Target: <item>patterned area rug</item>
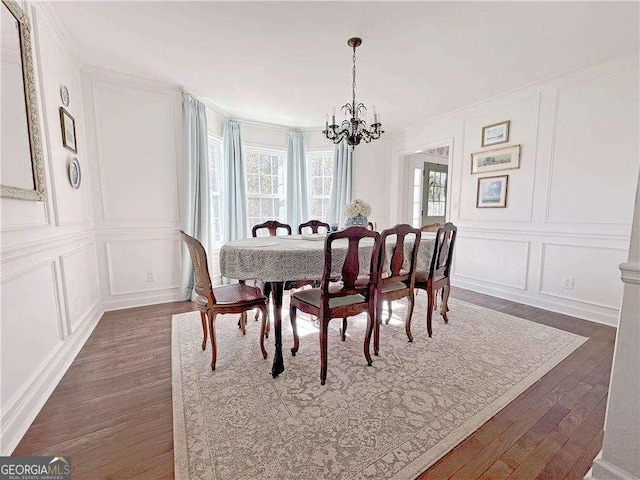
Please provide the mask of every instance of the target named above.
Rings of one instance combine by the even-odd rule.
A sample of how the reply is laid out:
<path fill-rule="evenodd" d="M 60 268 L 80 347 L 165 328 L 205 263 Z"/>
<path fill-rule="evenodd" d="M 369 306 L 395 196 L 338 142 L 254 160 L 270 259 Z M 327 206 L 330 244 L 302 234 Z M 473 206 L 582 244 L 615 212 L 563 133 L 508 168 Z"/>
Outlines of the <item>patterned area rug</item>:
<path fill-rule="evenodd" d="M 215 373 L 210 370 L 210 344 L 204 352 L 200 348 L 202 333 L 198 312 L 173 316 L 172 330 L 173 396 L 175 471 L 177 479 L 411 479 L 419 475 L 583 343 L 586 338 L 467 303 L 451 300 L 448 326 L 435 314 L 432 340 L 426 334 L 426 294 L 418 296 L 412 327 L 414 343 L 407 343 L 402 320 L 407 308 L 397 301 L 391 323 L 381 327 L 381 351 L 368 368 L 362 350 L 366 319 L 363 315 L 350 319 L 346 342 L 340 341 L 338 318 L 330 324 L 327 385 L 320 386 L 318 333 L 306 315 L 299 314 L 300 349 L 296 357 L 289 355 L 292 339 L 287 316 L 282 326 L 286 373 L 274 380 L 270 375 L 274 339 L 270 338 L 269 359 L 263 360 L 259 347 L 259 322 L 249 321 L 245 338 L 239 332 L 236 315 L 217 318 L 218 358 Z"/>

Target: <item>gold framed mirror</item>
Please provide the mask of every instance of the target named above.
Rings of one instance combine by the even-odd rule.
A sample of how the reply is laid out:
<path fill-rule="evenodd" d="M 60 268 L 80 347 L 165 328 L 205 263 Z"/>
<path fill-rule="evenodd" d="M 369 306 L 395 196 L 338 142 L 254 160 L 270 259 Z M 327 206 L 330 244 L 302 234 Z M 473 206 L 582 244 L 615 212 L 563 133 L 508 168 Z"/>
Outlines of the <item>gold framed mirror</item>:
<path fill-rule="evenodd" d="M 0 18 L 1 22 L 0 37 L 0 56 L 2 72 L 1 93 L 1 135 L 0 196 L 25 200 L 46 201 L 45 181 L 37 96 L 36 91 L 30 22 L 26 14 L 15 0 L 2 0 Z"/>

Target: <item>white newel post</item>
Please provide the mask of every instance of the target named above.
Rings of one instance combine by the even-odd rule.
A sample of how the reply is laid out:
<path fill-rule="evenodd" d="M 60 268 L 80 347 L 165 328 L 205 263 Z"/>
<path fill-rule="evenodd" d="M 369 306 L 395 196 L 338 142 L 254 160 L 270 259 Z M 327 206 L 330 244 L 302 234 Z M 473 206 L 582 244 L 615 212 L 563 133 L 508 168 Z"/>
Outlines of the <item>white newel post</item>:
<path fill-rule="evenodd" d="M 625 283 L 616 339 L 613 364 L 605 422 L 603 448 L 593 463 L 591 477 L 600 480 L 625 479 L 640 479 L 640 303 L 639 299 L 640 295 L 640 182 L 636 196 L 630 248 L 628 261 L 620 265 L 622 281 Z"/>

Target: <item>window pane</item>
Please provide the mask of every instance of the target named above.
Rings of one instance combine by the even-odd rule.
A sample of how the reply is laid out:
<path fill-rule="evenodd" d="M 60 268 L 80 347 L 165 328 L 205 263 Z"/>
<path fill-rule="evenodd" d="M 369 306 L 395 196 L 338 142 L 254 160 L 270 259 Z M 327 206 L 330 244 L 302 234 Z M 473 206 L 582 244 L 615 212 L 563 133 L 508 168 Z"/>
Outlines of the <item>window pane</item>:
<path fill-rule="evenodd" d="M 260 173 L 268 175 L 272 173 L 271 162 L 271 161 L 268 155 L 264 155 L 260 156 Z"/>
<path fill-rule="evenodd" d="M 247 159 L 246 164 L 247 174 L 257 174 L 259 173 L 258 168 L 258 163 L 254 157 L 249 155 L 247 155 Z"/>
<path fill-rule="evenodd" d="M 311 184 L 311 195 L 315 197 L 318 196 L 322 195 L 323 191 L 323 181 L 322 177 L 317 177 L 312 179 Z"/>
<path fill-rule="evenodd" d="M 257 198 L 249 198 L 248 201 L 248 213 L 249 217 L 260 217 L 260 200 Z"/>
<path fill-rule="evenodd" d="M 247 175 L 247 193 L 250 194 L 260 194 L 259 179 L 258 175 L 254 175 L 250 174 L 251 175 Z"/>
<path fill-rule="evenodd" d="M 261 217 L 265 219 L 272 219 L 274 218 L 274 214 L 273 203 L 272 199 L 262 199 L 261 202 Z"/>
<path fill-rule="evenodd" d="M 273 192 L 273 186 L 272 177 L 270 176 L 264 175 L 260 177 L 260 193 L 264 195 L 264 194 L 271 195 Z"/>
<path fill-rule="evenodd" d="M 332 177 L 333 175 L 333 156 L 326 156 L 325 158 L 324 156 L 323 169 L 323 174 L 326 176 Z"/>
<path fill-rule="evenodd" d="M 323 191 L 324 195 L 330 195 L 331 191 L 332 183 L 332 177 L 325 177 L 324 182 L 324 186 Z"/>
<path fill-rule="evenodd" d="M 282 172 L 282 174 L 277 177 L 273 177 L 274 187 L 274 194 L 276 194 L 280 197 L 284 198 L 286 195 L 285 189 L 286 191 L 285 179 L 284 168 L 281 168 Z"/>

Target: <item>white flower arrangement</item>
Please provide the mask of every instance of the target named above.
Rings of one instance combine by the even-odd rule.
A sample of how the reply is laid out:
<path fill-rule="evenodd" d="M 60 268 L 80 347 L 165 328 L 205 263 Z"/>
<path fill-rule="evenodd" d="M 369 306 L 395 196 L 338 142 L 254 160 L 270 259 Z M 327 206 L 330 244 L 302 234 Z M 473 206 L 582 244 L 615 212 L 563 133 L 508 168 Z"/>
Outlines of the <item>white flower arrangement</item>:
<path fill-rule="evenodd" d="M 343 210 L 345 214 L 348 218 L 352 218 L 357 216 L 368 217 L 372 212 L 371 206 L 368 203 L 361 199 L 354 199 L 350 204 L 345 205 Z"/>

